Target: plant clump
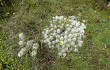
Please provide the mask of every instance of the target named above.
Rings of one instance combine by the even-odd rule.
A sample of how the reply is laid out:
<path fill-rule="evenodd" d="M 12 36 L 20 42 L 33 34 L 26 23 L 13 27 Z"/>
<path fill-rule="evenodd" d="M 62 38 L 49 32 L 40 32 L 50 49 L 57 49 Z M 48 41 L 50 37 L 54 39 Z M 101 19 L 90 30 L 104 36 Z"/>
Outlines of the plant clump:
<path fill-rule="evenodd" d="M 78 52 L 78 48 L 82 47 L 84 37 L 85 37 L 84 35 L 86 27 L 85 23 L 84 25 L 85 22 L 82 22 L 82 23 L 76 19 L 79 17 L 74 16 L 70 16 L 67 18 L 63 16 L 55 16 L 51 22 L 50 20 L 50 25 L 48 28 L 46 25 L 46 27 L 43 32 L 42 31 L 43 37 L 42 42 L 48 45 L 48 47 L 54 49 L 52 48 L 57 48 L 58 50 L 58 54 L 60 57 L 64 57 L 66 56 L 68 52 L 73 52 L 71 51 Z"/>
<path fill-rule="evenodd" d="M 39 44 L 38 43 L 34 43 L 34 40 L 28 40 L 26 43 L 26 39 L 24 34 L 22 33 L 20 33 L 19 36 L 19 46 L 21 49 L 18 53 L 18 57 L 21 57 L 26 54 L 26 52 L 30 50 L 31 49 L 32 50 L 31 55 L 32 57 L 36 56 L 38 47 L 39 47 Z"/>

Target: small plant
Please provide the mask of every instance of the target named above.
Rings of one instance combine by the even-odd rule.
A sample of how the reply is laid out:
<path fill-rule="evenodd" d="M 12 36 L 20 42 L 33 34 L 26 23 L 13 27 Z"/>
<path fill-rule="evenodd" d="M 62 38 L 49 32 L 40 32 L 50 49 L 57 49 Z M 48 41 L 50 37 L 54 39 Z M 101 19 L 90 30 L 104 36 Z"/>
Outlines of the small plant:
<path fill-rule="evenodd" d="M 29 49 L 32 49 L 31 55 L 32 57 L 36 56 L 37 52 L 37 47 L 38 49 L 39 45 L 38 43 L 34 43 L 34 40 L 28 40 L 26 43 L 26 39 L 24 34 L 22 33 L 20 33 L 19 36 L 19 46 L 21 49 L 18 53 L 18 57 L 21 57 L 26 54 L 27 51 L 29 51 Z M 24 48 L 24 46 L 25 46 L 25 47 Z"/>
<path fill-rule="evenodd" d="M 78 21 L 77 20 L 78 17 L 74 16 L 70 16 L 67 18 L 63 16 L 55 16 L 51 22 L 50 20 L 50 26 L 45 28 L 43 32 L 42 31 L 43 37 L 43 41 L 42 39 L 43 43 L 44 43 L 48 45 L 48 47 L 54 49 L 52 48 L 57 48 L 58 50 L 58 54 L 60 57 L 64 57 L 66 56 L 68 52 L 75 51 L 73 52 L 78 52 L 78 48 L 81 47 L 82 47 L 84 35 L 85 31 L 83 30 L 86 29 L 85 22 L 81 23 L 82 22 Z"/>

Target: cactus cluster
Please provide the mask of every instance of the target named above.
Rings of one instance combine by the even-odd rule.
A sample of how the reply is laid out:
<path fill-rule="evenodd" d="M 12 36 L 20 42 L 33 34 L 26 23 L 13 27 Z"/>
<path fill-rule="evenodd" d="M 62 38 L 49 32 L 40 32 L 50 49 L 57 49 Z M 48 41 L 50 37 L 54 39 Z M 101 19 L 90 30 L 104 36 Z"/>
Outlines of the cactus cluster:
<path fill-rule="evenodd" d="M 74 16 L 70 16 L 67 18 L 63 16 L 57 16 L 53 17 L 52 21 L 50 21 L 50 26 L 46 26 L 43 32 L 42 31 L 43 37 L 42 42 L 48 45 L 49 48 L 57 48 L 58 50 L 58 54 L 60 57 L 64 57 L 66 56 L 68 52 L 73 52 L 71 51 L 78 52 L 78 48 L 81 47 L 82 47 L 84 37 L 85 37 L 84 35 L 86 27 L 85 23 L 84 25 L 85 22 L 81 22 L 76 19 L 78 18 Z"/>
<path fill-rule="evenodd" d="M 37 54 L 37 50 L 39 46 L 39 44 L 38 43 L 34 43 L 34 40 L 28 40 L 26 43 L 26 39 L 24 34 L 22 33 L 20 33 L 19 36 L 19 47 L 21 48 L 19 52 L 18 53 L 18 57 L 20 57 L 26 54 L 28 50 L 29 52 L 30 48 L 32 50 L 31 55 L 33 57 Z"/>

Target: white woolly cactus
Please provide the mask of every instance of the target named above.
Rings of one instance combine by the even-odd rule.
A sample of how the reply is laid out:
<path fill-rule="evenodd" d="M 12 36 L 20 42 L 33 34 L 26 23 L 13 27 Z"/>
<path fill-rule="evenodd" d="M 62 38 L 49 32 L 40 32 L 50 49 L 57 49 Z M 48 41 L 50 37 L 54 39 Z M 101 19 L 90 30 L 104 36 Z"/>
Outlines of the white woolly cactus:
<path fill-rule="evenodd" d="M 25 41 L 25 35 L 22 33 L 20 33 L 19 36 L 19 41 Z"/>
<path fill-rule="evenodd" d="M 57 48 L 59 52 L 58 53 L 59 56 L 64 57 L 66 56 L 68 52 L 75 51 L 73 52 L 78 52 L 78 48 L 82 46 L 83 42 L 84 35 L 85 31 L 83 31 L 87 28 L 86 27 L 84 23 L 86 22 L 82 22 L 82 23 L 79 21 L 75 19 L 78 17 L 74 16 L 70 16 L 67 18 L 63 16 L 55 16 L 51 22 L 50 20 L 50 26 L 45 28 L 43 32 L 42 31 L 43 36 L 43 40 L 42 41 L 46 44 L 47 44 L 49 48 Z"/>
<path fill-rule="evenodd" d="M 22 33 L 20 33 L 19 36 L 19 46 L 22 47 L 25 45 L 25 35 Z"/>
<path fill-rule="evenodd" d="M 18 52 L 18 57 L 20 57 L 24 55 L 25 54 L 26 54 L 27 49 L 28 48 L 24 47 Z"/>
<path fill-rule="evenodd" d="M 36 56 L 37 52 L 38 47 L 39 49 L 39 44 L 38 43 L 34 43 L 32 47 L 31 57 L 32 55 L 32 57 Z"/>
<path fill-rule="evenodd" d="M 18 53 L 18 57 L 21 57 L 26 54 L 27 51 L 29 51 L 29 49 L 32 49 L 31 55 L 32 57 L 36 56 L 38 47 L 39 47 L 39 44 L 38 43 L 34 43 L 34 40 L 29 40 L 26 42 L 25 43 L 26 39 L 25 41 L 25 35 L 22 33 L 20 33 L 19 36 L 19 45 L 21 49 Z M 25 47 L 24 48 L 24 46 L 25 46 Z"/>

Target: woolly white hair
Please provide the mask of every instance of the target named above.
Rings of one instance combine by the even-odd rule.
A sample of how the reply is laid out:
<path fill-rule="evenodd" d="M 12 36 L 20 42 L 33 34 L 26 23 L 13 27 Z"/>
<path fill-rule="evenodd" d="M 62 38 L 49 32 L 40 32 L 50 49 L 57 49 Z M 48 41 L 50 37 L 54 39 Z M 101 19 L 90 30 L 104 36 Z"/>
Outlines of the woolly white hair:
<path fill-rule="evenodd" d="M 83 39 L 85 31 L 84 30 L 86 29 L 86 25 L 84 24 L 86 21 L 87 20 L 83 20 L 82 24 L 81 22 L 75 19 L 79 18 L 75 16 L 70 16 L 67 18 L 63 16 L 55 16 L 51 22 L 50 20 L 50 26 L 45 28 L 43 32 L 42 31 L 43 37 L 43 42 L 47 44 L 48 44 L 49 48 L 52 48 L 57 47 L 59 52 L 58 53 L 59 56 L 64 57 L 67 55 L 67 52 L 72 52 L 70 51 L 78 52 L 78 48 L 82 46 L 83 42 Z"/>

